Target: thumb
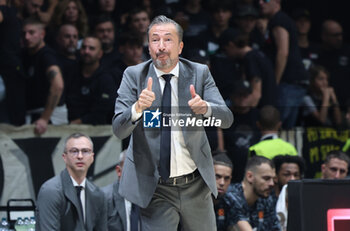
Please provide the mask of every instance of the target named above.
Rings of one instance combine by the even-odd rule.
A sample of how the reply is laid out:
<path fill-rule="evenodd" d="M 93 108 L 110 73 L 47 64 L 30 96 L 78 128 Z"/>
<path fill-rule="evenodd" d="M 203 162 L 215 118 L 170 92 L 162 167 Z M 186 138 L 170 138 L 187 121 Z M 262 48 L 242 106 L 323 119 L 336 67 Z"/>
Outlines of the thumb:
<path fill-rule="evenodd" d="M 196 95 L 195 89 L 193 85 L 191 83 L 190 88 L 190 92 L 193 99 Z"/>
<path fill-rule="evenodd" d="M 147 86 L 147 90 L 152 91 L 152 87 L 153 81 L 152 77 L 149 77 L 148 80 Z"/>

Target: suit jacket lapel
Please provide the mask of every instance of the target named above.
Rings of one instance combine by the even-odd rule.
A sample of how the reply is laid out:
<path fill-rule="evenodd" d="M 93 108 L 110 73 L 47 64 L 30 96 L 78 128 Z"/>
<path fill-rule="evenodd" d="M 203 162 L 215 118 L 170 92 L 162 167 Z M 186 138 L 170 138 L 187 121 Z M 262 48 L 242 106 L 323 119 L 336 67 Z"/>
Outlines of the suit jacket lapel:
<path fill-rule="evenodd" d="M 192 70 L 187 67 L 181 62 L 179 62 L 179 69 L 178 88 L 178 96 L 179 112 L 182 113 L 187 113 L 191 112 L 191 110 L 188 106 L 188 102 L 191 98 L 190 87 L 191 84 L 194 84 L 193 79 L 193 70 Z"/>
<path fill-rule="evenodd" d="M 156 74 L 153 64 L 151 63 L 149 67 L 149 70 L 146 77 L 143 89 L 147 87 L 148 78 L 151 77 L 153 78 L 152 90 L 155 94 L 155 100 L 152 105 L 152 110 L 157 110 L 155 109 L 160 108 L 161 104 L 162 94 L 159 82 L 159 80 Z"/>
<path fill-rule="evenodd" d="M 178 89 L 178 95 L 179 113 L 182 114 L 191 114 L 192 112 L 189 106 L 188 107 L 188 102 L 191 98 L 190 87 L 191 84 L 194 84 L 193 77 L 193 70 L 187 67 L 180 61 L 179 62 L 179 68 Z M 182 128 L 184 138 L 186 138 L 186 127 L 184 126 Z M 182 119 L 186 119 L 185 117 L 181 116 Z"/>
<path fill-rule="evenodd" d="M 94 202 L 93 193 L 93 192 L 88 181 L 89 180 L 86 180 L 85 201 L 85 209 L 86 217 L 92 218 L 95 217 L 95 212 L 92 205 L 90 204 Z M 92 230 L 93 224 L 91 224 L 91 223 L 93 219 L 86 219 L 85 226 L 87 231 L 88 230 Z"/>
<path fill-rule="evenodd" d="M 63 187 L 64 193 L 67 198 L 71 201 L 75 208 L 78 213 L 79 220 L 83 226 L 84 223 L 83 220 L 84 222 L 82 211 L 79 209 L 80 207 L 78 200 L 76 191 L 67 169 L 66 168 L 63 172 L 62 170 L 61 176 Z"/>

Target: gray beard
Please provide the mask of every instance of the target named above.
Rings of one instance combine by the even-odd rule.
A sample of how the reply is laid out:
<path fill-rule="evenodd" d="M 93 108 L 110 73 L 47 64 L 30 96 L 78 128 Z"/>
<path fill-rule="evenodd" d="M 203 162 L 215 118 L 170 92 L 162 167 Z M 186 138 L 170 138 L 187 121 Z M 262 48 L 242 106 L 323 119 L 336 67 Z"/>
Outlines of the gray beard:
<path fill-rule="evenodd" d="M 153 60 L 154 65 L 159 69 L 161 69 L 159 70 L 169 68 L 172 66 L 172 62 L 171 59 L 166 60 L 166 62 L 164 65 L 162 62 L 158 60 Z"/>

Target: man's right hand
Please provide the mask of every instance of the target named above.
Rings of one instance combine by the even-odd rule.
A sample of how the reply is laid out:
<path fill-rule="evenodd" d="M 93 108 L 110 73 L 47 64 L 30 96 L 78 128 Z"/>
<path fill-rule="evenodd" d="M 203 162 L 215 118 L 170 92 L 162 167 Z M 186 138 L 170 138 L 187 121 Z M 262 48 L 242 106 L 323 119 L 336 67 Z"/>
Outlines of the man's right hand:
<path fill-rule="evenodd" d="M 141 113 L 146 109 L 150 107 L 155 99 L 155 95 L 153 91 L 152 90 L 152 85 L 153 81 L 152 77 L 149 77 L 148 80 L 147 84 L 147 88 L 146 88 L 143 90 L 142 91 L 137 102 L 136 103 L 135 108 L 137 113 Z"/>

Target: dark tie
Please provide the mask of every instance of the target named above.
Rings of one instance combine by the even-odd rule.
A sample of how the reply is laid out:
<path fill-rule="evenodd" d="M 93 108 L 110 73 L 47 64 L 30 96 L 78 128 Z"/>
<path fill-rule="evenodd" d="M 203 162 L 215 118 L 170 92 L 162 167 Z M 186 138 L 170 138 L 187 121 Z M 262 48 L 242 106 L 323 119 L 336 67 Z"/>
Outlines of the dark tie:
<path fill-rule="evenodd" d="M 139 220 L 139 214 L 140 216 L 139 208 L 138 206 L 132 203 L 131 211 L 130 216 L 130 231 L 138 231 L 138 230 L 139 224 L 138 226 Z"/>
<path fill-rule="evenodd" d="M 161 136 L 160 157 L 160 164 L 159 169 L 160 175 L 163 180 L 167 180 L 169 178 L 170 172 L 170 158 L 171 148 L 170 144 L 171 140 L 171 128 L 172 127 L 168 126 L 166 127 L 162 127 L 161 130 Z M 164 74 L 166 75 L 162 75 L 162 76 L 166 82 L 164 87 L 162 99 L 161 112 L 169 115 L 171 112 L 171 86 L 170 82 L 171 78 L 174 75 L 170 74 Z M 167 120 L 171 117 L 167 116 L 166 118 Z M 168 121 L 167 124 L 169 124 Z"/>
<path fill-rule="evenodd" d="M 77 194 L 77 196 L 79 204 L 80 210 L 82 214 L 83 217 L 83 209 L 80 195 L 83 188 L 82 186 L 75 186 Z"/>

